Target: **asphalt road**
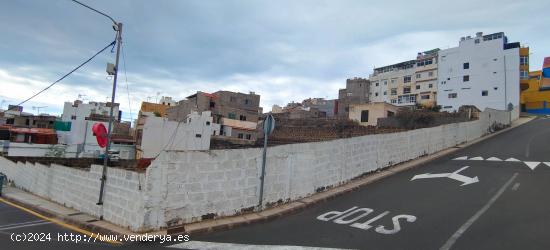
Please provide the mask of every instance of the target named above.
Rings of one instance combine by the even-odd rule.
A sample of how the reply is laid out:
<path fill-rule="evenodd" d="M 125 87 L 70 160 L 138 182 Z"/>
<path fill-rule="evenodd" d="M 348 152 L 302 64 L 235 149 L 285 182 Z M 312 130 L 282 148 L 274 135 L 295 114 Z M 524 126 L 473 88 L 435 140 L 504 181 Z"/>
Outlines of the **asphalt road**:
<path fill-rule="evenodd" d="M 271 221 L 204 235 L 191 235 L 192 242 L 170 246 L 177 248 L 244 249 L 276 248 L 296 249 L 288 246 L 359 249 L 550 249 L 550 197 L 550 150 L 550 119 L 539 119 L 413 169 L 399 173 L 367 186 L 359 190 L 316 205 L 295 214 Z M 0 249 L 71 249 L 141 248 L 158 249 L 167 246 L 158 244 L 137 244 L 113 245 L 101 242 L 90 242 L 58 241 L 57 234 L 76 233 L 61 226 L 41 219 L 19 209 L 0 202 Z M 52 233 L 52 240 L 47 242 L 14 242 L 11 238 L 13 233 Z"/>
<path fill-rule="evenodd" d="M 205 235 L 190 236 L 193 241 L 206 242 L 217 242 L 252 245 L 280 245 L 360 249 L 550 249 L 550 184 L 550 164 L 550 147 L 550 119 L 541 118 L 466 148 L 413 169 L 399 173 L 367 186 L 362 189 L 314 206 L 299 213 L 268 222 Z M 424 178 L 411 180 L 415 175 L 440 174 L 438 178 Z M 349 212 L 345 214 L 325 214 L 332 211 Z M 452 160 L 461 157 L 465 156 L 467 160 Z M 474 183 L 461 186 L 469 180 Z M 457 174 L 449 174 L 461 169 Z"/>

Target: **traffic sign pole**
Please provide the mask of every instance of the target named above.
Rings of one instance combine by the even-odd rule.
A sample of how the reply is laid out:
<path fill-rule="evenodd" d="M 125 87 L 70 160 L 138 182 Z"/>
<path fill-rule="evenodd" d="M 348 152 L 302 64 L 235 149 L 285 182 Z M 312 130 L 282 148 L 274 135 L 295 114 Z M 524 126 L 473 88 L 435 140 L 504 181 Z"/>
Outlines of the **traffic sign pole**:
<path fill-rule="evenodd" d="M 263 126 L 264 138 L 264 143 L 262 161 L 262 166 L 260 180 L 260 185 L 259 204 L 258 206 L 260 211 L 263 207 L 263 199 L 264 185 L 265 173 L 266 165 L 267 147 L 268 137 L 273 131 L 275 126 L 275 122 L 273 116 L 270 114 L 265 118 Z"/>

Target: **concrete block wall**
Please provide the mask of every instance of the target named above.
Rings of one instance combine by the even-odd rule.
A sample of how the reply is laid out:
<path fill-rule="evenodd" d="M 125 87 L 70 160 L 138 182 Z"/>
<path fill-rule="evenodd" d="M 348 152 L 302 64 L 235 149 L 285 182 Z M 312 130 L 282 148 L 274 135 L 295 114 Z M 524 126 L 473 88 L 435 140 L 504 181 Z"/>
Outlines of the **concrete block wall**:
<path fill-rule="evenodd" d="M 138 231 L 148 231 L 220 216 L 228 216 L 251 210 L 258 204 L 262 155 L 261 148 L 199 151 L 164 151 L 152 163 L 144 174 L 109 167 L 103 208 L 96 205 L 100 184 L 101 166 L 93 164 L 89 170 L 71 168 L 54 164 L 50 166 L 28 163 L 14 163 L 0 156 L 0 172 L 5 173 L 18 187 L 69 207 L 97 216 L 103 213 L 105 220 Z M 340 185 L 360 175 L 442 150 L 464 142 L 476 139 L 487 133 L 494 122 L 508 124 L 510 116 L 505 112 L 488 109 L 481 114 L 479 120 L 389 134 L 378 134 L 328 141 L 275 146 L 268 149 L 263 203 L 271 204 L 299 199 L 333 186 Z"/>
<path fill-rule="evenodd" d="M 268 152 L 263 204 L 270 204 L 298 199 L 330 187 L 342 184 L 360 175 L 442 150 L 478 138 L 487 133 L 490 125 L 494 122 L 505 124 L 509 124 L 509 113 L 488 109 L 482 113 L 479 120 L 389 134 L 379 134 L 328 141 L 285 145 L 270 147 Z M 230 149 L 228 150 L 194 151 L 165 151 L 153 162 L 147 171 L 147 192 L 150 198 L 146 207 L 145 228 L 159 228 L 179 224 L 193 222 L 212 217 L 233 215 L 258 204 L 261 166 L 261 149 Z"/>
<path fill-rule="evenodd" d="M 13 162 L 0 156 L 0 172 L 6 174 L 8 179 L 17 187 L 60 204 L 98 217 L 103 213 L 105 220 L 128 228 L 137 231 L 142 230 L 143 220 L 143 193 L 140 189 L 140 184 L 145 182 L 144 174 L 113 168 L 107 168 L 107 178 L 103 208 L 97 205 L 99 194 L 102 165 L 92 165 L 90 169 L 73 168 L 55 164 L 47 165 L 36 163 Z"/>

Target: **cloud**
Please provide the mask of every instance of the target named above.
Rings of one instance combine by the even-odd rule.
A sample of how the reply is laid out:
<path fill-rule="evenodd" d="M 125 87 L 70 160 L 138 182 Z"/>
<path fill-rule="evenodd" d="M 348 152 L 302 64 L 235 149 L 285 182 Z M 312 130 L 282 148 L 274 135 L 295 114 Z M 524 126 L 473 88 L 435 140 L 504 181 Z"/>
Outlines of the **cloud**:
<path fill-rule="evenodd" d="M 414 58 L 418 51 L 456 46 L 460 37 L 480 31 L 487 33 L 504 31 L 512 41 L 518 41 L 531 46 L 531 69 L 539 69 L 544 55 L 550 55 L 549 40 L 543 31 L 550 18 L 538 10 L 550 8 L 550 1 L 532 1 L 493 0 L 485 1 L 356 1 L 352 0 L 334 1 L 265 1 L 243 0 L 213 1 L 118 1 L 98 0 L 87 2 L 124 23 L 124 55 L 120 63 L 126 62 L 127 78 L 121 70 L 117 98 L 126 114 L 131 107 L 135 115 L 141 101 L 155 98 L 158 93 L 180 99 L 199 90 L 212 92 L 220 89 L 244 92 L 252 91 L 261 94 L 261 105 L 268 111 L 273 103 L 280 105 L 310 97 L 337 98 L 337 89 L 345 87 L 345 79 L 356 76 L 367 77 L 374 66 L 383 66 Z M 4 34 L 0 49 L 0 85 L 0 98 L 9 98 L 10 103 L 21 101 L 67 72 L 114 39 L 114 34 L 109 20 L 69 1 L 30 1 L 6 1 L 0 5 L 0 32 Z M 102 101 L 111 94 L 112 80 L 106 77 L 105 64 L 114 61 L 114 54 L 107 51 L 76 73 L 28 104 L 25 108 L 43 104 L 49 106 L 48 112 L 60 112 L 64 101 L 72 101 L 81 93 L 91 100 Z M 130 93 L 130 99 L 126 90 L 126 77 Z"/>

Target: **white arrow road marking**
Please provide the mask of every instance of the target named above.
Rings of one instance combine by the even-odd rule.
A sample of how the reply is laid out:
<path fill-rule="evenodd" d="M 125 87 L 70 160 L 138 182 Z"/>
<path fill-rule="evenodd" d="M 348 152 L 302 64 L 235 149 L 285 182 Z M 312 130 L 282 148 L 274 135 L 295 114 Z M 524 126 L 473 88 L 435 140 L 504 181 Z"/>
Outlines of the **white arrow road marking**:
<path fill-rule="evenodd" d="M 212 250 L 227 249 L 231 250 L 233 249 L 244 250 L 267 249 L 272 250 L 270 249 L 283 250 L 312 250 L 314 249 L 319 250 L 338 249 L 336 248 L 326 248 L 312 247 L 298 246 L 276 245 L 250 245 L 246 244 L 224 243 L 211 242 L 197 241 L 188 241 L 190 242 L 181 243 L 169 246 L 169 248 L 187 249 L 191 249 Z"/>
<path fill-rule="evenodd" d="M 542 162 L 534 162 L 528 161 L 524 161 L 525 164 L 532 170 L 533 170 Z"/>
<path fill-rule="evenodd" d="M 499 158 L 495 157 L 491 157 L 487 159 L 485 160 L 487 161 L 503 161 Z"/>
<path fill-rule="evenodd" d="M 520 162 L 520 160 L 513 158 L 509 158 L 504 161 L 511 162 Z"/>
<path fill-rule="evenodd" d="M 461 156 L 463 157 L 458 157 L 452 160 L 466 160 L 469 158 L 466 156 Z"/>
<path fill-rule="evenodd" d="M 543 162 L 544 164 L 550 167 L 550 162 Z"/>
<path fill-rule="evenodd" d="M 462 186 L 479 182 L 479 180 L 477 176 L 473 177 L 470 177 L 458 174 L 460 172 L 465 169 L 469 167 L 470 166 L 466 166 L 454 172 L 450 173 L 430 174 L 429 173 L 417 175 L 414 176 L 411 180 L 421 179 L 428 178 L 448 178 L 453 179 L 459 181 L 463 183 L 461 186 Z"/>
<path fill-rule="evenodd" d="M 481 157 L 479 156 L 477 157 L 469 158 L 469 160 L 475 160 L 480 161 L 485 160 Z"/>

